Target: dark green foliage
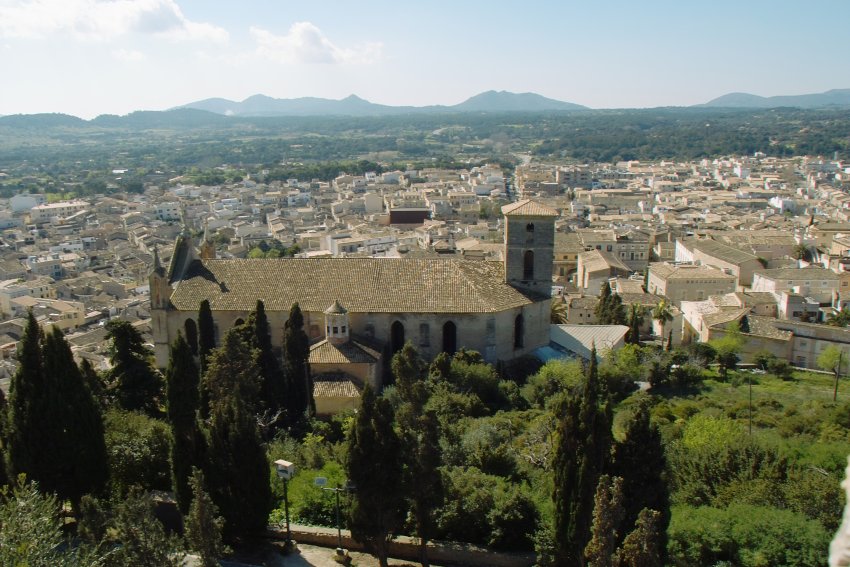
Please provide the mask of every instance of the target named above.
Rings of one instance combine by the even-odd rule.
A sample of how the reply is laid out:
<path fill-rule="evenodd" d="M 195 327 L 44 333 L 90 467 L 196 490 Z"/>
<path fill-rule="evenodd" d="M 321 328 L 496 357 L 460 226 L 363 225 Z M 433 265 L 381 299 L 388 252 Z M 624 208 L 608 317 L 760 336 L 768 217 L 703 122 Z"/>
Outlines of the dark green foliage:
<path fill-rule="evenodd" d="M 613 325 L 611 324 L 625 325 L 627 321 L 626 311 L 619 294 L 612 293 L 610 285 L 607 281 L 602 284 L 599 301 L 595 309 L 595 314 L 597 319 L 597 323 L 603 325 Z"/>
<path fill-rule="evenodd" d="M 171 469 L 169 461 L 171 442 L 170 430 L 167 424 L 141 413 L 112 409 L 105 414 L 105 436 L 110 475 L 109 482 L 112 494 L 117 498 L 125 498 L 132 486 L 140 486 L 146 489 L 171 490 Z"/>
<path fill-rule="evenodd" d="M 179 538 L 175 535 L 167 535 L 163 526 L 154 515 L 154 500 L 149 493 L 136 489 L 116 507 L 112 527 L 112 533 L 119 544 L 108 557 L 107 567 L 149 567 L 155 565 L 159 567 L 182 567 L 185 555 Z"/>
<path fill-rule="evenodd" d="M 283 344 L 284 370 L 287 382 L 286 394 L 287 418 L 291 427 L 303 427 L 308 417 L 315 413 L 315 404 L 313 399 L 312 386 L 309 365 L 309 340 L 303 328 L 304 320 L 299 304 L 295 303 L 291 307 L 289 316 L 284 326 Z"/>
<path fill-rule="evenodd" d="M 349 438 L 347 458 L 348 477 L 355 487 L 349 522 L 353 537 L 368 546 L 383 567 L 387 565 L 388 547 L 391 537 L 400 529 L 403 519 L 404 496 L 401 443 L 393 427 L 394 416 L 392 407 L 389 401 L 376 395 L 373 389 L 367 384 L 363 391 L 360 410 L 357 415 Z"/>
<path fill-rule="evenodd" d="M 559 404 L 555 414 L 561 417 L 557 427 L 553 464 L 556 550 L 559 564 L 566 566 L 581 565 L 583 552 L 589 540 L 594 496 L 599 477 L 608 465 L 612 437 L 611 432 L 612 413 L 610 403 L 597 375 L 596 351 L 592 351 L 585 382 L 581 392 L 569 396 Z"/>
<path fill-rule="evenodd" d="M 259 385 L 259 372 L 253 353 L 241 338 L 237 329 L 232 329 L 225 337 L 223 347 L 214 350 L 209 358 L 209 366 L 204 376 L 204 386 L 209 399 L 210 422 L 207 445 L 207 472 L 209 493 L 225 520 L 224 535 L 229 541 L 258 534 L 264 529 L 271 504 L 269 477 L 270 472 L 261 440 L 255 415 Z"/>
<path fill-rule="evenodd" d="M 519 484 L 513 484 L 500 477 L 486 474 L 474 467 L 446 467 L 444 481 L 446 494 L 444 503 L 437 513 L 438 538 L 456 541 L 464 541 L 504 549 L 523 550 L 531 548 L 533 535 L 537 528 L 538 516 L 536 508 L 527 495 L 527 489 Z"/>
<path fill-rule="evenodd" d="M 73 546 L 62 535 L 63 520 L 59 516 L 60 505 L 52 494 L 44 494 L 35 483 L 28 483 L 21 477 L 12 487 L 6 486 L 0 487 L 0 565 L 14 567 L 102 567 L 105 553 L 87 544 Z"/>
<path fill-rule="evenodd" d="M 636 412 L 626 424 L 623 440 L 615 443 L 613 450 L 612 473 L 623 479 L 624 509 L 622 536 L 632 530 L 642 509 L 646 508 L 659 512 L 658 527 L 660 534 L 664 534 L 669 523 L 669 490 L 666 476 L 667 462 L 662 437 L 657 427 L 650 422 L 650 410 L 647 399 L 638 405 Z M 666 548 L 666 540 L 662 539 L 659 544 L 662 551 Z"/>
<path fill-rule="evenodd" d="M 644 309 L 639 303 L 634 303 L 629 306 L 627 324 L 629 328 L 626 338 L 627 343 L 636 345 L 640 344 L 640 329 L 644 322 L 645 314 Z"/>
<path fill-rule="evenodd" d="M 101 377 L 91 364 L 88 359 L 82 359 L 79 368 L 84 382 L 94 398 L 101 410 L 105 409 L 107 404 L 106 393 L 103 381 Z"/>
<path fill-rule="evenodd" d="M 254 311 L 250 313 L 242 329 L 243 338 L 250 347 L 255 350 L 256 363 L 260 371 L 260 408 L 268 413 L 270 417 L 286 410 L 286 385 L 282 370 L 273 351 L 269 325 L 262 300 L 258 300 Z"/>
<path fill-rule="evenodd" d="M 33 480 L 38 482 L 43 490 L 56 493 L 61 499 L 70 499 L 76 509 L 83 494 L 103 490 L 107 476 L 107 466 L 103 423 L 99 408 L 75 363 L 69 346 L 60 330 L 55 329 L 43 337 L 31 313 L 22 343 L 19 369 L 12 381 L 9 418 L 8 441 L 11 472 L 15 475 L 23 473 Z"/>
<path fill-rule="evenodd" d="M 244 340 L 239 329 L 231 329 L 225 336 L 222 347 L 213 350 L 207 358 L 207 368 L 202 377 L 202 398 L 209 404 L 205 411 L 210 415 L 218 403 L 228 403 L 231 397 L 238 397 L 249 413 L 256 413 L 260 388 L 260 370 L 256 363 L 256 354 Z"/>
<path fill-rule="evenodd" d="M 200 367 L 202 373 L 206 371 L 207 358 L 212 350 L 215 348 L 215 327 L 210 305 L 209 301 L 205 299 L 201 301 L 199 308 L 198 319 L 198 353 L 200 360 Z"/>
<path fill-rule="evenodd" d="M 192 493 L 192 503 L 186 521 L 186 539 L 189 549 L 197 553 L 201 563 L 201 567 L 218 567 L 218 560 L 226 551 L 222 538 L 223 519 L 218 516 L 218 510 L 205 490 L 203 472 L 194 468 L 190 481 Z"/>
<path fill-rule="evenodd" d="M 166 381 L 167 414 L 171 427 L 172 439 L 171 458 L 174 492 L 181 512 L 188 512 L 192 494 L 189 482 L 192 468 L 201 466 L 203 461 L 203 440 L 198 425 L 198 415 L 200 404 L 199 370 L 192 354 L 190 346 L 179 332 L 171 348 L 169 364 L 165 374 Z"/>
<path fill-rule="evenodd" d="M 194 319 L 188 317 L 184 324 L 185 334 L 186 340 L 192 352 L 193 356 L 198 356 L 199 350 L 198 337 L 198 328 Z"/>
<path fill-rule="evenodd" d="M 830 535 L 819 523 L 787 510 L 743 504 L 733 504 L 726 509 L 680 506 L 674 507 L 669 532 L 669 564 L 675 567 L 690 567 L 696 565 L 715 565 L 723 561 L 743 567 L 777 566 L 798 567 L 819 567 L 826 564 Z"/>
<path fill-rule="evenodd" d="M 114 320 L 107 324 L 107 339 L 111 341 L 110 352 L 110 361 L 113 367 L 108 371 L 107 379 L 110 389 L 121 408 L 132 411 L 143 411 L 152 416 L 161 416 L 160 404 L 163 391 L 162 377 L 152 365 L 152 354 L 145 345 L 141 334 L 129 321 Z"/>
<path fill-rule="evenodd" d="M 222 400 L 214 404 L 211 414 L 207 458 L 208 490 L 225 521 L 224 536 L 229 542 L 240 538 L 259 535 L 265 528 L 271 505 L 270 472 L 254 416 L 235 394 L 226 401 Z"/>

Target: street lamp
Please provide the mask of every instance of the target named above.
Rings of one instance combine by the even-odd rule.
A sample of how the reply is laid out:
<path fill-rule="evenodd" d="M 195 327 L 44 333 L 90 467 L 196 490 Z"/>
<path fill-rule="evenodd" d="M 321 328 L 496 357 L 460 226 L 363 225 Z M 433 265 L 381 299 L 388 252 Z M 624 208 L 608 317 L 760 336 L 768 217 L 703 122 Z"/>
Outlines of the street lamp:
<path fill-rule="evenodd" d="M 278 477 L 283 481 L 286 528 L 286 540 L 285 549 L 288 550 L 292 547 L 288 497 L 288 481 L 295 475 L 295 467 L 293 463 L 280 459 L 275 461 Z"/>
<path fill-rule="evenodd" d="M 340 509 L 340 492 L 352 492 L 355 490 L 355 486 L 349 483 L 344 486 L 326 487 L 327 481 L 327 477 L 317 477 L 313 480 L 315 485 L 326 491 L 330 491 L 335 493 L 336 507 L 336 518 L 338 537 L 338 546 L 336 550 L 336 556 L 340 559 L 344 559 L 346 555 L 345 550 L 342 545 Z"/>

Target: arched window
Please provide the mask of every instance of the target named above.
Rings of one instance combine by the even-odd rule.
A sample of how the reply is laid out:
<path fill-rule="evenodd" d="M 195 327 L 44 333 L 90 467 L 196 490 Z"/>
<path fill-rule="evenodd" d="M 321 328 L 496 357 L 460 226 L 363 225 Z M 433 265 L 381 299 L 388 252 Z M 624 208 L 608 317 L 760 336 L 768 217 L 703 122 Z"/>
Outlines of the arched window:
<path fill-rule="evenodd" d="M 533 223 L 528 223 L 526 226 L 526 242 L 528 243 L 532 243 L 534 239 L 534 228 L 535 228 Z"/>
<path fill-rule="evenodd" d="M 530 280 L 534 279 L 534 252 L 531 250 L 529 250 L 524 253 L 523 260 L 523 280 Z"/>
<path fill-rule="evenodd" d="M 234 327 L 236 326 L 240 326 L 244 324 L 244 320 L 241 318 L 237 318 L 234 322 Z"/>
<path fill-rule="evenodd" d="M 524 348 L 524 318 L 522 314 L 516 316 L 514 324 L 514 349 Z"/>
<path fill-rule="evenodd" d="M 393 354 L 401 350 L 405 342 L 405 330 L 403 324 L 399 321 L 395 321 L 391 327 L 391 349 Z"/>
<path fill-rule="evenodd" d="M 526 226 L 526 232 L 531 233 L 535 232 L 534 231 L 534 224 L 532 223 L 528 223 Z"/>
<path fill-rule="evenodd" d="M 456 325 L 451 321 L 447 321 L 443 326 L 443 340 L 442 351 L 453 355 L 457 349 L 457 340 Z"/>

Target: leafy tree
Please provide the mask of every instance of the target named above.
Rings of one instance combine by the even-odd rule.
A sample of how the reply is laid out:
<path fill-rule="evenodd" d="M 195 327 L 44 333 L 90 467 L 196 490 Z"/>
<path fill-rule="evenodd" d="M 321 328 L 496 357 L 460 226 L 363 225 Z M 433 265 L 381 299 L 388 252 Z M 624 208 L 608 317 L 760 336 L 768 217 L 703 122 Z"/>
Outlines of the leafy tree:
<path fill-rule="evenodd" d="M 626 424 L 623 440 L 615 443 L 613 453 L 613 472 L 623 479 L 624 532 L 634 526 L 642 509 L 648 508 L 659 513 L 658 524 L 659 532 L 663 538 L 669 521 L 669 490 L 666 477 L 667 463 L 663 441 L 659 430 L 650 420 L 650 409 L 646 399 L 638 405 L 636 412 Z M 666 547 L 666 541 L 662 539 L 659 544 L 661 553 Z"/>
<path fill-rule="evenodd" d="M 193 472 L 190 481 L 192 492 L 192 501 L 186 521 L 186 539 L 189 549 L 195 552 L 199 555 L 202 567 L 218 567 L 218 560 L 226 551 L 222 538 L 223 519 L 218 516 L 218 510 L 204 488 L 204 477 L 202 472 L 196 468 Z"/>
<path fill-rule="evenodd" d="M 368 383 L 362 393 L 361 406 L 356 418 L 349 438 L 347 464 L 348 478 L 356 486 L 350 514 L 350 524 L 353 537 L 368 546 L 382 567 L 388 567 L 389 541 L 402 525 L 404 497 L 402 475 L 401 443 L 393 427 L 394 414 L 389 401 L 376 395 Z"/>
<path fill-rule="evenodd" d="M 832 372 L 834 376 L 834 390 L 833 401 L 837 400 L 838 385 L 841 372 L 846 370 L 848 362 L 843 352 L 840 347 L 833 345 L 829 345 L 821 352 L 817 359 L 817 364 L 820 369 L 827 371 Z"/>
<path fill-rule="evenodd" d="M 192 494 L 189 482 L 192 468 L 202 464 L 202 436 L 198 426 L 198 414 L 200 407 L 199 371 L 192 354 L 190 346 L 179 332 L 177 337 L 171 346 L 170 360 L 165 374 L 166 381 L 167 414 L 171 427 L 172 440 L 171 457 L 173 483 L 175 496 L 182 513 L 188 512 Z"/>
<path fill-rule="evenodd" d="M 122 320 L 112 320 L 107 325 L 107 338 L 110 342 L 110 360 L 112 367 L 108 372 L 107 379 L 120 406 L 124 409 L 133 411 L 138 410 L 143 411 L 155 417 L 161 414 L 160 405 L 163 388 L 162 377 L 152 365 L 152 354 L 145 345 L 141 334 L 130 322 Z"/>
<path fill-rule="evenodd" d="M 205 299 L 201 301 L 199 308 L 198 319 L 198 352 L 200 359 L 200 368 L 202 373 L 205 372 L 207 359 L 210 353 L 215 347 L 215 326 L 209 301 Z"/>
<path fill-rule="evenodd" d="M 146 489 L 171 490 L 171 470 L 169 459 L 171 444 L 170 429 L 166 423 L 138 412 L 128 412 L 116 408 L 105 412 L 105 437 L 109 468 L 109 481 L 111 494 L 119 499 L 125 498 L 133 486 L 140 486 Z"/>
<path fill-rule="evenodd" d="M 659 512 L 645 508 L 640 511 L 633 531 L 628 534 L 624 540 L 622 546 L 617 552 L 614 563 L 622 567 L 662 567 L 663 563 L 662 559 L 664 548 L 663 543 L 666 539 L 662 525 L 662 518 Z"/>
<path fill-rule="evenodd" d="M 27 483 L 22 475 L 12 487 L 4 486 L 0 487 L 0 565 L 20 567 L 30 566 L 37 567 L 101 567 L 104 563 L 104 552 L 87 545 L 72 546 L 62 535 L 62 521 L 59 516 L 60 507 L 54 495 L 42 493 L 36 483 Z"/>
<path fill-rule="evenodd" d="M 624 513 L 623 504 L 623 484 L 621 478 L 602 475 L 599 479 L 594 499 L 593 520 L 591 531 L 592 537 L 585 548 L 584 553 L 589 565 L 593 567 L 612 567 L 618 539 L 620 526 L 622 522 Z"/>
<path fill-rule="evenodd" d="M 721 337 L 709 340 L 709 344 L 714 348 L 719 365 L 721 377 L 725 380 L 729 370 L 734 370 L 739 360 L 739 355 L 744 343 L 740 328 L 736 323 L 732 323 L 727 327 L 726 331 Z"/>
<path fill-rule="evenodd" d="M 304 318 L 298 303 L 294 303 L 290 310 L 289 316 L 284 326 L 283 347 L 285 366 L 285 375 L 288 381 L 288 386 L 286 395 L 290 425 L 303 425 L 307 416 L 315 413 L 315 403 L 313 399 L 312 386 L 309 365 L 309 339 L 304 331 Z"/>
<path fill-rule="evenodd" d="M 827 325 L 835 326 L 840 327 L 847 327 L 850 323 L 850 307 L 845 306 L 841 310 L 834 314 L 831 314 L 826 321 Z"/>
<path fill-rule="evenodd" d="M 134 489 L 127 499 L 123 500 L 117 507 L 112 527 L 112 531 L 119 545 L 109 557 L 108 567 L 147 567 L 153 565 L 165 567 L 182 567 L 185 557 L 180 540 L 176 535 L 167 535 L 163 526 L 154 515 L 154 502 L 151 495 L 138 489 Z"/>
<path fill-rule="evenodd" d="M 560 418 L 557 429 L 554 462 L 554 490 L 556 551 L 559 565 L 583 565 L 583 553 L 589 539 L 595 489 L 600 476 L 608 464 L 611 442 L 612 411 L 607 395 L 598 378 L 595 346 L 593 347 L 585 381 L 581 392 L 569 396 L 559 404 L 556 413 Z"/>

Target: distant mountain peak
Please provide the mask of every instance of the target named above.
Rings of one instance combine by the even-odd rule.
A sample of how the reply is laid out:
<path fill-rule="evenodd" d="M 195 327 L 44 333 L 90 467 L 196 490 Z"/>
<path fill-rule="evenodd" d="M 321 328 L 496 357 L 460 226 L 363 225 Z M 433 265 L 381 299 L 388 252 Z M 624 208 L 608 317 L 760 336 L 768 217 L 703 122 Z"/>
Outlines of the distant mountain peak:
<path fill-rule="evenodd" d="M 833 89 L 820 93 L 797 95 L 789 95 L 765 97 L 749 93 L 739 92 L 728 93 L 699 106 L 707 107 L 744 108 L 765 108 L 788 107 L 811 108 L 834 107 L 850 107 L 850 89 Z"/>

